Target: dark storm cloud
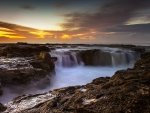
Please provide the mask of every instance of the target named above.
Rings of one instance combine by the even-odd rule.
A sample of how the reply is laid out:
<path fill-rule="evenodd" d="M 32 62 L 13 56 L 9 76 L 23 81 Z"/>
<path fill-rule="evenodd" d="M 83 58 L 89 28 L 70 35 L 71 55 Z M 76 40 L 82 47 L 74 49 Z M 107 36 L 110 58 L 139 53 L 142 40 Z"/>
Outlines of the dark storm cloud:
<path fill-rule="evenodd" d="M 61 0 L 57 1 L 57 3 L 55 5 L 56 8 L 62 8 L 66 7 L 71 4 L 71 3 L 75 1 L 76 0 L 62 0 L 64 1 Z"/>
<path fill-rule="evenodd" d="M 112 0 L 100 6 L 96 12 L 94 13 L 79 13 L 81 12 L 72 13 L 64 15 L 66 18 L 66 22 L 61 24 L 61 25 L 64 29 L 81 28 L 100 29 L 98 30 L 103 29 L 118 25 L 122 25 L 126 23 L 128 20 L 132 18 L 140 15 L 140 10 L 145 10 L 149 8 L 150 8 L 150 0 Z"/>
<path fill-rule="evenodd" d="M 109 32 L 129 32 L 142 33 L 150 33 L 150 23 L 146 24 L 142 24 L 128 25 L 120 25 L 115 27 L 109 28 L 108 28 L 102 31 Z"/>
<path fill-rule="evenodd" d="M 21 29 L 32 30 L 36 30 L 36 29 L 22 26 L 20 25 L 13 24 L 5 22 L 1 22 L 0 20 L 0 27 L 1 27 L 13 30 Z"/>
<path fill-rule="evenodd" d="M 27 10 L 34 10 L 34 7 L 30 5 L 25 4 L 21 4 L 23 5 L 20 5 L 20 8 Z"/>
<path fill-rule="evenodd" d="M 72 6 L 76 7 L 77 9 L 79 6 L 83 6 L 86 10 L 87 7 L 86 6 L 90 4 L 91 7 L 93 4 L 99 4 L 104 2 L 106 0 L 55 0 L 55 7 L 58 8 L 64 8 L 68 7 L 72 8 Z"/>

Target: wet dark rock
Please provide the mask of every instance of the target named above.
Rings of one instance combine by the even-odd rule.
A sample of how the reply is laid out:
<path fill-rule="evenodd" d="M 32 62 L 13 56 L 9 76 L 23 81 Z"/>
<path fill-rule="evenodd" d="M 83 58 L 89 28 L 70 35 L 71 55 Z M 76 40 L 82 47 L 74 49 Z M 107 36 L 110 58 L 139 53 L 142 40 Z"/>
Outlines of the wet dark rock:
<path fill-rule="evenodd" d="M 41 60 L 32 60 L 34 61 L 30 61 L 30 63 L 33 67 L 34 68 L 43 69 L 48 71 L 53 70 L 54 70 L 55 66 L 53 62 L 49 62 Z"/>
<path fill-rule="evenodd" d="M 28 62 L 33 66 L 33 68 L 45 69 L 44 70 L 50 71 L 54 70 L 55 67 L 54 62 L 55 61 L 57 61 L 57 58 L 55 57 L 51 57 L 51 55 L 47 52 L 41 52 L 39 56 L 38 56 L 34 59 Z"/>
<path fill-rule="evenodd" d="M 18 45 L 28 45 L 28 43 L 26 42 L 17 42 Z"/>
<path fill-rule="evenodd" d="M 7 58 L 11 58 L 15 55 L 12 54 L 7 54 Z"/>
<path fill-rule="evenodd" d="M 0 57 L 3 57 L 7 55 L 7 52 L 3 51 L 0 51 Z"/>
<path fill-rule="evenodd" d="M 86 50 L 81 52 L 81 57 L 85 65 L 94 65 L 95 61 L 94 63 L 94 54 L 100 51 L 101 50 L 95 49 L 93 50 Z"/>
<path fill-rule="evenodd" d="M 0 55 L 3 56 L 1 55 L 7 56 L 7 54 L 12 54 L 15 58 L 16 56 L 17 58 L 19 53 L 19 58 L 21 54 L 21 57 L 27 57 L 31 56 L 35 54 L 38 54 L 43 51 L 47 52 L 51 51 L 50 50 L 48 47 L 39 45 L 33 45 L 35 46 L 26 44 L 23 45 L 23 44 L 14 45 L 16 44 L 12 45 L 8 45 L 2 48 L 1 47 L 1 51 L 2 51 Z"/>
<path fill-rule="evenodd" d="M 2 70 L 1 68 L 0 75 L 1 83 L 4 85 L 10 85 L 10 84 L 14 85 L 29 84 L 31 81 L 35 80 L 39 80 L 43 78 L 47 75 L 47 72 L 43 70 L 29 69 L 12 70 Z"/>
<path fill-rule="evenodd" d="M 51 55 L 49 53 L 45 52 L 41 52 L 40 54 L 40 58 L 41 58 L 46 61 L 51 61 Z"/>
<path fill-rule="evenodd" d="M 4 94 L 3 93 L 2 85 L 1 84 L 1 79 L 0 82 L 0 95 Z"/>
<path fill-rule="evenodd" d="M 110 77 L 99 77 L 101 78 L 97 78 L 92 81 L 91 84 L 93 84 L 97 85 L 103 83 L 107 83 L 105 82 L 109 81 Z"/>
<path fill-rule="evenodd" d="M 51 57 L 52 62 L 53 61 L 57 61 L 59 59 L 56 57 Z"/>
<path fill-rule="evenodd" d="M 137 69 L 149 70 L 150 68 L 150 52 L 146 52 L 148 53 L 143 54 L 139 57 L 141 57 L 141 59 L 137 61 L 134 65 L 134 68 Z"/>
<path fill-rule="evenodd" d="M 43 45 L 35 45 L 23 43 L 18 43 L 16 44 L 7 44 L 0 47 L 0 77 L 1 81 L 0 88 L 0 94 L 1 96 L 3 92 L 2 87 L 8 88 L 17 86 L 24 87 L 30 85 L 31 83 L 35 83 L 37 88 L 38 87 L 42 89 L 50 84 L 50 80 L 51 76 L 55 73 L 54 67 L 55 69 L 54 61 L 58 60 L 56 59 L 58 58 L 51 58 L 50 54 L 49 53 L 50 49 L 47 46 Z"/>
<path fill-rule="evenodd" d="M 7 109 L 6 106 L 4 106 L 1 102 L 0 105 L 0 113 L 1 113 Z"/>
<path fill-rule="evenodd" d="M 146 51 L 145 47 L 132 47 L 131 50 L 134 51 L 141 53 L 141 54 L 146 52 Z"/>

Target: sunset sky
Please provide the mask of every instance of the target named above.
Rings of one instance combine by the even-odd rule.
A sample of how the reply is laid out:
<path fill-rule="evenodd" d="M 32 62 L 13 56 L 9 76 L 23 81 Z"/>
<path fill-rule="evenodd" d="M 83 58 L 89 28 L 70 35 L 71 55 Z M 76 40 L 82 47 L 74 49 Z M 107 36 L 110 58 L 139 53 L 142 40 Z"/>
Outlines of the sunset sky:
<path fill-rule="evenodd" d="M 123 44 L 146 43 L 150 43 L 150 0 L 0 0 L 0 43 L 24 42 L 35 43 L 87 43 L 92 44 L 97 43 L 95 44 L 116 43 Z"/>

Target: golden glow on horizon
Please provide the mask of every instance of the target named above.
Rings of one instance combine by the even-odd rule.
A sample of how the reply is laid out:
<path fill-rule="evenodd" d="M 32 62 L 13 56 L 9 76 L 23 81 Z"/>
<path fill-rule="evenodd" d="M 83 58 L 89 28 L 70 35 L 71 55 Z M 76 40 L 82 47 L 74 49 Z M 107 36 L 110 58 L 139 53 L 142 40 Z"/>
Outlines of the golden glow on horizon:
<path fill-rule="evenodd" d="M 0 33 L 0 37 L 6 37 L 12 39 L 18 39 L 27 38 L 23 36 L 19 36 L 13 35 L 15 36 L 11 35 L 1 35 Z"/>
<path fill-rule="evenodd" d="M 76 35 L 72 35 L 75 36 L 83 36 L 85 34 L 74 34 Z"/>
<path fill-rule="evenodd" d="M 9 37 L 11 39 L 25 39 L 27 37 L 21 36 L 12 36 L 8 35 L 7 37 Z"/>
<path fill-rule="evenodd" d="M 61 39 L 71 39 L 72 37 L 66 34 L 63 34 L 61 37 Z"/>
<path fill-rule="evenodd" d="M 6 31 L 0 31 L 0 37 L 4 37 L 13 38 L 25 38 L 27 37 L 16 35 L 18 34 L 8 32 Z"/>
<path fill-rule="evenodd" d="M 91 36 L 83 36 L 78 38 L 81 40 L 95 40 L 95 37 Z"/>
<path fill-rule="evenodd" d="M 93 33 L 97 33 L 93 30 L 84 32 L 80 32 L 67 30 L 57 31 L 41 30 L 33 28 L 26 27 L 18 25 L 6 23 L 5 22 L 2 24 L 6 25 L 4 27 L 0 27 L 0 41 L 8 41 L 10 42 L 15 39 L 15 41 L 19 41 L 23 39 L 23 41 L 27 41 L 28 43 L 28 41 L 43 42 L 50 41 L 54 42 L 54 41 L 58 42 L 62 42 L 62 40 L 71 40 L 71 39 L 76 37 L 80 43 L 80 40 L 85 40 L 89 41 L 91 40 L 95 40 L 95 39 L 92 35 Z M 8 26 L 13 26 L 11 27 Z M 76 39 L 75 41 L 77 41 Z"/>
<path fill-rule="evenodd" d="M 29 32 L 32 34 L 39 36 L 38 39 L 40 37 L 41 38 L 45 38 L 46 35 L 53 35 L 53 34 L 40 30 L 39 31 Z"/>
<path fill-rule="evenodd" d="M 6 28 L 0 27 L 0 31 L 13 31 L 11 30 Z"/>
<path fill-rule="evenodd" d="M 4 31 L 0 31 L 0 36 L 3 35 L 8 34 L 10 32 Z M 10 33 L 13 34 L 15 33 Z"/>

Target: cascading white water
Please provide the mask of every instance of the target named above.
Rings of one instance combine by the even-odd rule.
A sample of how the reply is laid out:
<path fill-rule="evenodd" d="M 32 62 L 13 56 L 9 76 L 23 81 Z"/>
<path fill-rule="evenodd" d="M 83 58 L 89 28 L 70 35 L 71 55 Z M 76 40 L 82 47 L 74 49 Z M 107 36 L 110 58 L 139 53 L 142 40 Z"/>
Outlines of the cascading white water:
<path fill-rule="evenodd" d="M 96 66 L 113 66 L 128 65 L 133 63 L 139 58 L 139 54 L 137 52 L 129 51 L 118 51 L 120 52 L 116 51 L 96 51 L 94 54 L 93 52 L 90 60 L 91 64 L 91 65 Z M 65 67 L 71 67 L 81 65 L 83 65 L 83 59 L 81 58 L 82 54 L 82 52 L 80 51 L 75 51 L 65 50 L 65 51 L 62 49 L 58 49 L 60 50 L 54 50 L 50 53 L 53 57 L 54 56 L 58 58 L 58 61 L 56 61 L 56 66 Z"/>
<path fill-rule="evenodd" d="M 111 58 L 112 62 L 112 66 L 126 65 L 132 64 L 139 58 L 139 54 L 135 52 L 124 52 L 120 53 L 112 52 L 114 53 L 110 53 L 111 55 L 112 60 Z"/>
<path fill-rule="evenodd" d="M 55 62 L 55 67 L 56 65 L 55 71 L 56 69 L 56 74 L 52 79 L 50 89 L 54 89 L 64 87 L 76 85 L 83 85 L 90 82 L 94 79 L 100 77 L 113 76 L 114 73 L 118 70 L 124 69 L 131 68 L 136 60 L 139 58 L 139 54 L 135 52 L 127 50 L 117 51 L 119 50 L 115 48 L 109 49 L 111 48 L 105 48 L 100 51 L 98 51 L 93 54 L 92 55 L 92 66 L 85 66 L 81 57 L 83 53 L 82 51 L 84 50 L 86 51 L 87 49 L 77 49 L 72 50 L 71 48 L 67 49 L 57 49 L 50 52 L 51 56 L 53 56 L 58 57 L 58 61 Z"/>
<path fill-rule="evenodd" d="M 52 54 L 50 55 L 58 58 L 58 59 L 55 64 L 57 65 L 55 66 L 66 67 L 71 67 L 76 66 L 84 64 L 83 63 L 80 57 L 78 57 L 77 52 L 71 51 L 62 51 L 64 50 L 60 51 L 54 50 L 49 54 Z"/>

